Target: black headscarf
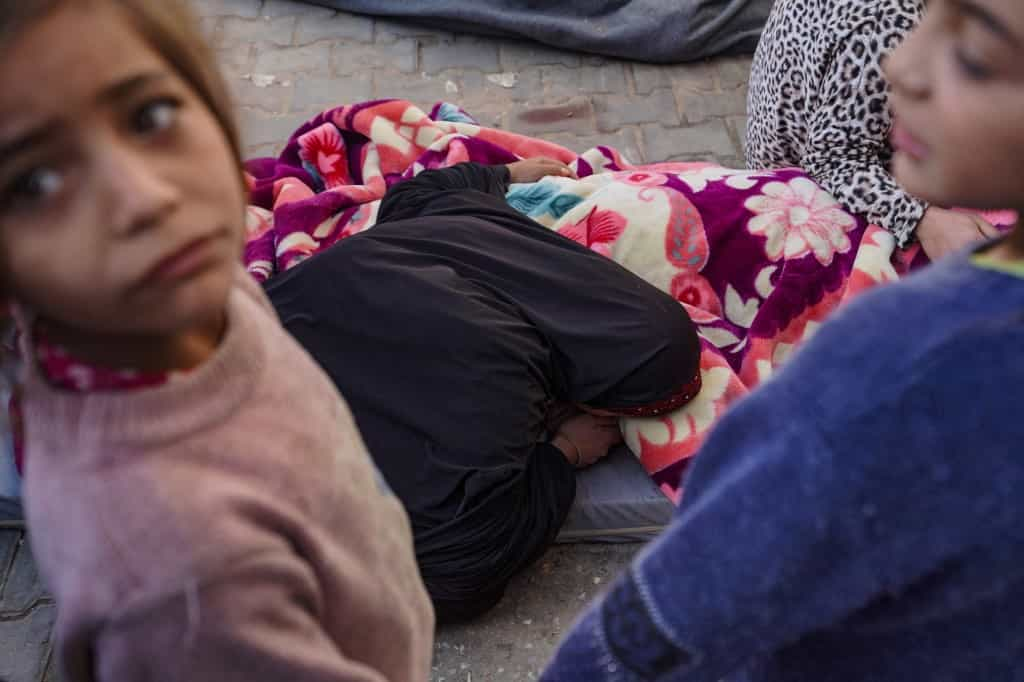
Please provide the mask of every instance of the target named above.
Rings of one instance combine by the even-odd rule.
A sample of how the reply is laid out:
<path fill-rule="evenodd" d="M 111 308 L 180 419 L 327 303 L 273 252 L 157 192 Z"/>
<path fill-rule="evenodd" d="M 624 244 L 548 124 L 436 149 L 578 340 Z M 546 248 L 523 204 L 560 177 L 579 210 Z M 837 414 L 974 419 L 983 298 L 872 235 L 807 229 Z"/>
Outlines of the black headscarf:
<path fill-rule="evenodd" d="M 553 232 L 509 207 L 503 198 L 509 181 L 507 168 L 462 164 L 448 169 L 426 172 L 393 188 L 382 202 L 377 225 L 336 245 L 267 283 L 267 291 L 285 325 L 330 375 L 349 404 L 378 467 L 407 508 L 413 524 L 421 570 L 441 615 L 467 615 L 498 600 L 510 575 L 537 556 L 558 532 L 575 494 L 573 471 L 559 451 L 543 442 L 545 413 L 556 400 L 616 410 L 665 402 L 693 383 L 698 373 L 699 347 L 694 327 L 678 302 L 608 259 Z"/>

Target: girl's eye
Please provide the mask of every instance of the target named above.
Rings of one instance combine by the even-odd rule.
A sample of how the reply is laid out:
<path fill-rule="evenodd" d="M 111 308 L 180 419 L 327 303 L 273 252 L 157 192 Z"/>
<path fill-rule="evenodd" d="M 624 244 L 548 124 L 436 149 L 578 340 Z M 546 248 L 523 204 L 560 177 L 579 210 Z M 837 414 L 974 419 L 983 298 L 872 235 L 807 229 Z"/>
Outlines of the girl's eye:
<path fill-rule="evenodd" d="M 985 80 L 991 77 L 992 74 L 989 68 L 965 55 L 963 51 L 957 50 L 955 54 L 957 63 L 962 72 L 970 79 L 975 80 Z"/>
<path fill-rule="evenodd" d="M 31 170 L 14 180 L 8 191 L 8 197 L 17 202 L 41 202 L 59 193 L 63 186 L 64 178 L 59 171 L 49 168 L 37 168 Z"/>
<path fill-rule="evenodd" d="M 149 102 L 137 111 L 133 120 L 133 127 L 139 134 L 150 134 L 169 129 L 175 123 L 181 105 L 176 100 L 165 98 Z"/>

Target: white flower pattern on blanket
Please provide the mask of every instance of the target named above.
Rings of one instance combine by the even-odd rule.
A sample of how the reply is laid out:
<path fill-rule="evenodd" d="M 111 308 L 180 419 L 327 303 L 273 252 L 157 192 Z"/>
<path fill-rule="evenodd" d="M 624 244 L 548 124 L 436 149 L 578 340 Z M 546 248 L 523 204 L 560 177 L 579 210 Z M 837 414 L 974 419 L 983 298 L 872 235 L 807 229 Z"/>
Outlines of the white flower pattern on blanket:
<path fill-rule="evenodd" d="M 823 266 L 831 265 L 835 252 L 846 253 L 852 246 L 846 233 L 856 227 L 856 219 L 846 212 L 832 196 L 807 178 L 800 177 L 787 182 L 771 182 L 763 186 L 761 195 L 749 198 L 744 206 L 756 215 L 748 223 L 748 229 L 753 234 L 767 237 L 765 248 L 767 256 L 773 261 L 798 258 L 811 251 Z"/>

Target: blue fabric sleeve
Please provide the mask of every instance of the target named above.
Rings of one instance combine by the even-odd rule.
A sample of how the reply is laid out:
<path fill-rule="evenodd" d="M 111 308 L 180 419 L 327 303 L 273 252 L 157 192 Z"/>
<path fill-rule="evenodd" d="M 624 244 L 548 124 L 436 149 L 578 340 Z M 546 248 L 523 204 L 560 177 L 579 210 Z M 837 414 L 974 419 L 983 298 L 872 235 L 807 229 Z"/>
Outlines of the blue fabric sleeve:
<path fill-rule="evenodd" d="M 854 306 L 854 312 L 823 328 L 784 371 L 731 409 L 709 438 L 693 465 L 675 523 L 637 558 L 632 567 L 571 631 L 542 679 L 562 682 L 658 680 L 718 682 L 726 675 L 813 632 L 837 624 L 880 597 L 895 595 L 974 547 L 1018 531 L 1013 518 L 984 513 L 979 501 L 990 495 L 991 510 L 1015 509 L 1012 488 L 1022 482 L 1022 466 L 1007 456 L 1005 444 L 1019 439 L 1018 419 L 977 396 L 992 395 L 990 374 L 964 363 L 964 357 L 986 357 L 985 367 L 1019 366 L 1011 319 L 1005 327 L 968 329 L 947 335 L 915 339 L 916 351 L 878 322 L 880 306 Z M 993 486 L 993 467 L 1006 479 Z M 907 361 L 891 365 L 902 347 Z"/>
<path fill-rule="evenodd" d="M 847 569 L 855 566 L 841 559 L 862 542 L 853 523 L 846 529 L 808 510 L 827 507 L 835 492 L 828 471 L 808 469 L 808 460 L 829 461 L 831 453 L 812 427 L 798 419 L 782 421 L 777 406 L 786 399 L 767 388 L 736 407 L 721 424 L 698 457 L 699 468 L 687 479 L 684 503 L 673 525 L 639 556 L 628 573 L 618 579 L 604 599 L 590 610 L 573 630 L 542 679 L 563 682 L 630 682 L 642 680 L 703 680 L 717 682 L 739 662 L 804 628 L 789 623 L 794 604 L 805 603 L 800 612 L 822 611 L 813 601 L 831 602 L 846 576 L 831 573 L 833 559 Z M 821 576 L 827 578 L 814 595 L 808 592 Z"/>

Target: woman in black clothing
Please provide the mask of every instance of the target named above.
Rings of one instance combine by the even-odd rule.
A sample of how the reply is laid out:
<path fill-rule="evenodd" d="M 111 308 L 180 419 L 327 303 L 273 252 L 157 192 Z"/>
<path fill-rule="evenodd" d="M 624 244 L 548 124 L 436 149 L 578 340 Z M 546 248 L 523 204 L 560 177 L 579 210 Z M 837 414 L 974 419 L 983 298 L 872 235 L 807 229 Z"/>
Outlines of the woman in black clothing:
<path fill-rule="evenodd" d="M 489 609 L 500 599 L 511 576 L 536 559 L 555 538 L 575 495 L 574 469 L 592 464 L 620 439 L 617 416 L 661 413 L 682 405 L 699 390 L 699 345 L 694 327 L 679 303 L 612 261 L 545 228 L 508 206 L 504 199 L 510 180 L 531 181 L 548 174 L 570 174 L 564 165 L 542 160 L 494 167 L 469 163 L 425 173 L 392 187 L 381 204 L 377 226 L 339 243 L 269 282 L 266 290 L 286 326 L 331 376 L 350 405 L 365 440 L 386 481 L 404 503 L 413 525 L 420 568 L 441 622 L 466 619 Z M 564 415 L 564 405 L 575 406 L 577 414 Z"/>

